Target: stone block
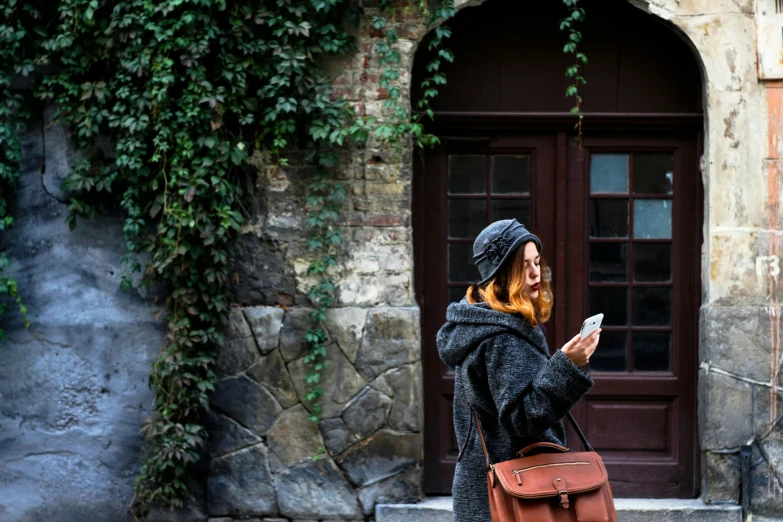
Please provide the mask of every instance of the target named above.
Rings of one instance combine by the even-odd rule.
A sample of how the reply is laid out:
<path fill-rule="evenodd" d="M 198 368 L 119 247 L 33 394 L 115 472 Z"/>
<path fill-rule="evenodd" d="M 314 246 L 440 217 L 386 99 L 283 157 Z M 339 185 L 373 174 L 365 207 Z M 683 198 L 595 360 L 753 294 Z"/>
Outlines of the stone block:
<path fill-rule="evenodd" d="M 625 522 L 741 522 L 741 511 L 739 506 L 733 505 L 719 504 L 705 505 L 700 499 L 623 499 L 614 499 L 619 521 Z"/>
<path fill-rule="evenodd" d="M 736 503 L 740 499 L 741 475 L 739 454 L 718 454 L 706 452 L 703 457 L 704 471 L 704 482 L 705 486 L 703 496 L 705 501 L 710 502 L 732 501 Z"/>
<path fill-rule="evenodd" d="M 328 458 L 320 458 L 316 460 L 305 461 L 275 476 L 281 515 L 293 518 L 310 518 L 314 519 L 333 518 L 360 518 L 362 514 L 353 489 L 340 472 L 332 460 Z"/>
<path fill-rule="evenodd" d="M 366 308 L 346 307 L 348 308 L 333 308 L 328 310 L 325 324 L 332 337 L 351 363 L 355 363 L 360 345 L 368 311 Z"/>
<path fill-rule="evenodd" d="M 271 392 L 283 408 L 289 408 L 298 402 L 297 394 L 290 376 L 282 358 L 278 350 L 274 350 L 267 355 L 261 358 L 252 366 L 247 371 L 247 375 Z"/>
<path fill-rule="evenodd" d="M 214 405 L 246 427 L 262 435 L 271 427 L 277 417 L 282 411 L 281 406 L 270 392 L 256 382 L 244 375 L 218 381 L 211 400 Z"/>
<path fill-rule="evenodd" d="M 278 345 L 284 312 L 283 308 L 262 306 L 258 307 L 245 307 L 244 312 L 256 341 L 257 346 L 263 355 L 275 349 Z"/>
<path fill-rule="evenodd" d="M 302 405 L 298 404 L 282 413 L 267 432 L 267 442 L 270 450 L 276 454 L 284 465 L 289 467 L 300 461 L 315 456 L 322 444 L 318 429 L 318 425 L 309 419 L 309 414 Z"/>
<path fill-rule="evenodd" d="M 366 213 L 363 221 L 363 225 L 375 227 L 392 227 L 409 226 L 410 217 L 411 216 L 403 211 L 398 213 L 388 213 L 381 210 L 379 211 L 370 211 Z M 380 205 L 383 210 L 391 205 Z"/>
<path fill-rule="evenodd" d="M 339 305 L 344 306 L 358 306 L 362 307 L 375 306 L 383 301 L 386 289 L 386 284 L 377 277 L 357 277 L 356 275 L 342 278 L 337 284 L 336 295 L 336 299 Z"/>
<path fill-rule="evenodd" d="M 345 405 L 363 389 L 366 383 L 343 353 L 335 344 L 327 346 L 326 366 L 322 372 L 320 382 L 323 394 L 319 400 L 322 407 L 322 418 L 328 418 L 339 414 Z M 289 363 L 288 368 L 299 398 L 310 412 L 312 407 L 309 403 L 304 401 L 308 388 L 305 378 L 309 368 L 301 358 Z"/>
<path fill-rule="evenodd" d="M 783 429 L 779 428 L 761 443 L 764 453 L 763 457 L 756 444 L 753 448 L 753 461 L 759 463 L 752 470 L 752 489 L 751 494 L 752 512 L 756 514 L 780 517 L 783 512 L 783 486 L 780 482 L 783 477 Z"/>
<path fill-rule="evenodd" d="M 390 428 L 400 431 L 420 431 L 423 405 L 422 398 L 422 367 L 420 361 L 388 372 L 384 374 L 385 380 L 393 391 L 393 400 L 389 420 Z"/>
<path fill-rule="evenodd" d="M 364 515 L 373 515 L 376 504 L 415 503 L 422 497 L 421 484 L 421 470 L 418 466 L 414 466 L 393 476 L 370 485 L 358 489 L 358 498 Z"/>
<path fill-rule="evenodd" d="M 308 343 L 305 341 L 304 336 L 307 330 L 312 325 L 311 308 L 296 307 L 286 312 L 283 321 L 280 337 L 280 351 L 283 359 L 287 362 L 297 359 L 306 353 L 309 347 Z"/>
<path fill-rule="evenodd" d="M 347 406 L 342 415 L 342 417 L 347 427 L 356 438 L 362 438 L 384 426 L 386 423 L 392 400 L 387 396 L 368 386 Z"/>
<path fill-rule="evenodd" d="M 755 434 L 757 438 L 764 438 L 775 434 L 770 434 L 770 430 L 773 420 L 771 417 L 776 414 L 776 419 L 774 419 L 779 421 L 781 413 L 783 410 L 783 401 L 779 392 L 774 405 L 770 387 L 754 386 L 755 391 L 753 399 L 754 407 Z"/>
<path fill-rule="evenodd" d="M 223 336 L 225 341 L 232 341 L 236 339 L 242 339 L 252 337 L 252 333 L 243 313 L 242 308 L 232 307 L 229 314 L 229 322 L 224 329 Z"/>
<path fill-rule="evenodd" d="M 382 374 L 370 383 L 370 386 L 380 392 L 390 397 L 394 398 L 394 390 L 386 378 L 386 374 L 395 370 L 389 370 L 389 372 Z"/>
<path fill-rule="evenodd" d="M 713 366 L 757 380 L 768 382 L 770 378 L 771 357 L 770 330 L 770 316 L 764 307 L 744 306 L 703 306 L 701 310 L 701 349 L 700 360 L 707 361 Z"/>
<path fill-rule="evenodd" d="M 419 434 L 398 433 L 388 430 L 381 430 L 350 449 L 336 460 L 346 473 L 351 482 L 359 486 L 365 485 L 393 475 L 409 467 L 420 463 L 422 456 L 422 440 Z"/>
<path fill-rule="evenodd" d="M 286 262 L 284 249 L 288 244 L 287 240 L 276 241 L 264 239 L 251 232 L 243 234 L 240 239 L 232 244 L 230 256 L 233 272 L 237 274 L 236 278 L 231 277 L 231 291 L 236 302 L 248 304 L 263 304 L 267 305 L 284 304 L 289 306 L 300 301 L 306 301 L 307 297 L 296 292 L 296 281 L 291 268 Z M 262 222 L 257 228 L 264 227 Z"/>
<path fill-rule="evenodd" d="M 275 489 L 267 458 L 267 450 L 261 443 L 211 461 L 207 485 L 208 495 L 208 511 L 211 516 L 226 515 L 246 516 L 251 515 L 276 515 L 278 512 Z"/>
<path fill-rule="evenodd" d="M 325 419 L 319 422 L 320 430 L 324 440 L 326 449 L 334 456 L 342 452 L 358 440 L 353 436 L 343 420 L 339 417 Z"/>
<path fill-rule="evenodd" d="M 207 416 L 205 427 L 209 435 L 205 446 L 212 457 L 218 457 L 235 451 L 247 446 L 255 444 L 261 441 L 261 438 L 251 431 L 243 427 L 234 421 L 225 416 L 211 410 Z"/>
<path fill-rule="evenodd" d="M 746 443 L 752 438 L 754 429 L 753 422 L 753 412 L 752 389 L 750 384 L 722 375 L 710 372 L 705 375 L 703 369 L 700 373 L 700 402 L 701 446 L 702 450 L 713 450 L 734 448 Z"/>
<path fill-rule="evenodd" d="M 453 522 L 452 497 L 432 497 L 417 503 L 411 504 L 378 504 L 375 511 L 375 522 Z"/>
<path fill-rule="evenodd" d="M 259 359 L 259 352 L 254 339 L 251 335 L 250 337 L 238 338 L 229 341 L 225 341 L 218 347 L 218 351 L 216 363 L 216 372 L 219 378 L 237 375 L 245 370 Z"/>
<path fill-rule="evenodd" d="M 365 379 L 373 379 L 386 370 L 400 366 L 418 360 L 420 355 L 420 337 L 419 308 L 405 308 L 383 307 L 369 311 L 364 333 L 356 364 L 356 368 Z"/>
<path fill-rule="evenodd" d="M 365 183 L 365 192 L 368 196 L 373 197 L 387 198 L 391 197 L 408 196 L 410 193 L 410 183 L 398 182 L 389 182 L 369 181 Z M 393 179 L 399 177 L 400 170 L 399 165 L 385 165 L 381 164 L 372 167 L 368 167 L 367 171 L 372 170 L 376 170 L 381 174 L 373 177 L 376 179 L 391 178 Z"/>
<path fill-rule="evenodd" d="M 413 302 L 412 293 L 409 286 L 390 286 L 387 290 L 387 302 L 390 306 L 399 307 L 410 306 Z"/>

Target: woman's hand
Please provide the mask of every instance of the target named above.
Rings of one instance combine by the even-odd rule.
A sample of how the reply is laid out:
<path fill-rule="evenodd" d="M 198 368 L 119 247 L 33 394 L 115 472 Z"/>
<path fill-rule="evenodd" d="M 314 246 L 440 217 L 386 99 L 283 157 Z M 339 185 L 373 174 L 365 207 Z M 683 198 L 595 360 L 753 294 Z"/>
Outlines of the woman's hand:
<path fill-rule="evenodd" d="M 562 347 L 561 349 L 576 366 L 583 366 L 587 364 L 591 356 L 597 347 L 599 340 L 601 329 L 597 329 L 589 335 L 586 339 L 582 340 L 580 335 L 578 334 Z"/>

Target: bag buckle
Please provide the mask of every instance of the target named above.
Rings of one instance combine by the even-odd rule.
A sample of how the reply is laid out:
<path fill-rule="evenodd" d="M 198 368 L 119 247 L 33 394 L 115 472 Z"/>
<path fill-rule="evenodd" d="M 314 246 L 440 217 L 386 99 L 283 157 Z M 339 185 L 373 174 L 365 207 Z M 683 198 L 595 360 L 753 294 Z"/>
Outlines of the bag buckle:
<path fill-rule="evenodd" d="M 570 506 L 570 500 L 568 496 L 567 485 L 566 481 L 559 477 L 558 477 L 553 480 L 553 484 L 554 488 L 558 491 L 559 495 L 559 506 L 567 510 Z"/>

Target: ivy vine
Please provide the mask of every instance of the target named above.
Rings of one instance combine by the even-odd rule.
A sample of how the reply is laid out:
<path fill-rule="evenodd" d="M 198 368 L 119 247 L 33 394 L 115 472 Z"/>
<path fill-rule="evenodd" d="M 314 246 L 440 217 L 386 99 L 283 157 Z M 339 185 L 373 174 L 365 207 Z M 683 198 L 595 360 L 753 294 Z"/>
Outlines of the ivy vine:
<path fill-rule="evenodd" d="M 0 231 L 5 231 L 14 225 L 14 219 L 9 210 L 9 201 L 18 184 L 22 157 L 22 149 L 18 134 L 25 129 L 25 124 L 31 115 L 28 101 L 22 93 L 12 87 L 13 78 L 28 78 L 35 68 L 31 55 L 25 52 L 36 36 L 27 30 L 40 15 L 35 6 L 28 4 L 19 5 L 16 1 L 9 1 L 2 5 L 2 17 L 0 21 L 0 149 L 3 153 L 0 157 Z M 17 280 L 4 274 L 11 264 L 7 251 L 0 255 L 0 296 L 7 297 L 0 300 L 0 317 L 7 312 L 9 299 L 15 303 L 25 325 L 29 327 L 29 323 L 26 318 L 27 310 L 19 294 Z M 5 338 L 5 331 L 0 327 L 0 340 Z"/>
<path fill-rule="evenodd" d="M 144 517 L 152 506 L 181 507 L 188 495 L 188 477 L 204 446 L 203 416 L 216 383 L 214 368 L 221 330 L 229 314 L 230 251 L 244 221 L 242 179 L 252 174 L 246 160 L 258 150 L 273 168 L 288 168 L 291 151 L 305 151 L 305 163 L 315 166 L 306 200 L 312 284 L 307 294 L 313 305 L 312 325 L 306 333 L 307 395 L 314 422 L 320 418 L 320 381 L 327 357 L 326 313 L 334 303 L 336 259 L 344 238 L 338 225 L 346 190 L 337 179 L 344 147 L 373 139 L 400 152 L 409 136 L 417 148 L 438 144 L 437 137 L 424 131 L 424 117 L 435 117 L 430 104 L 447 81 L 442 67 L 455 59 L 445 44 L 452 31 L 442 23 L 455 16 L 454 0 L 423 1 L 402 9 L 419 9 L 424 28 L 433 29 L 428 49 L 432 54 L 415 114 L 410 109 L 400 87 L 400 57 L 393 0 L 380 0 L 380 14 L 371 18 L 382 72 L 379 84 L 387 93 L 382 116 L 362 116 L 335 94 L 322 68 L 323 55 L 345 55 L 356 48 L 344 21 L 358 22 L 362 11 L 356 0 L 272 0 L 265 2 L 228 2 L 224 0 L 29 0 L 0 0 L 0 146 L 0 231 L 14 225 L 7 206 L 18 180 L 22 149 L 17 135 L 31 115 L 25 95 L 12 89 L 14 79 L 27 78 L 36 97 L 55 106 L 54 121 L 70 128 L 74 147 L 80 153 L 62 187 L 67 196 L 69 226 L 118 208 L 124 212 L 125 265 L 122 288 L 144 285 L 163 296 L 160 312 L 169 329 L 149 380 L 155 392 L 152 417 L 142 426 L 147 443 L 135 488 L 134 513 Z M 565 51 L 576 55 L 576 64 L 566 72 L 575 82 L 566 95 L 575 97 L 581 137 L 579 66 L 587 59 L 575 50 L 582 37 L 573 25 L 585 17 L 575 0 L 564 0 L 573 10 L 560 26 L 571 31 Z M 0 294 L 12 298 L 23 317 L 26 313 L 14 280 L 2 275 L 9 265 L 6 253 L 0 256 Z"/>
<path fill-rule="evenodd" d="M 587 82 L 580 71 L 587 62 L 586 54 L 578 51 L 578 45 L 582 40 L 582 34 L 577 28 L 577 22 L 583 22 L 585 18 L 585 9 L 578 7 L 579 0 L 563 0 L 564 4 L 570 9 L 569 15 L 561 20 L 559 26 L 561 31 L 567 31 L 569 38 L 563 49 L 564 54 L 574 54 L 574 64 L 567 67 L 565 75 L 574 82 L 566 88 L 565 97 L 574 99 L 574 106 L 570 112 L 578 117 L 575 127 L 577 129 L 578 139 L 581 146 L 583 115 L 581 109 L 582 98 L 579 93 L 579 87 Z"/>
<path fill-rule="evenodd" d="M 379 88 L 386 90 L 387 98 L 383 105 L 383 115 L 379 117 L 360 116 L 346 103 L 337 101 L 337 110 L 346 116 L 342 127 L 335 125 L 328 127 L 318 122 L 313 123 L 311 133 L 316 140 L 328 141 L 330 146 L 340 146 L 347 142 L 354 143 L 365 142 L 371 135 L 384 146 L 394 146 L 398 152 L 402 150 L 402 139 L 412 135 L 415 145 L 421 148 L 439 143 L 437 137 L 424 132 L 423 116 L 434 117 L 429 103 L 437 94 L 437 85 L 446 85 L 446 76 L 439 70 L 442 60 L 453 62 L 453 54 L 443 47 L 443 40 L 452 34 L 447 27 L 438 26 L 428 48 L 437 53 L 427 68 L 434 75 L 421 82 L 426 94 L 417 106 L 422 113 L 413 114 L 403 101 L 399 80 L 400 53 L 396 46 L 398 39 L 397 32 L 388 21 L 394 16 L 395 6 L 393 0 L 381 0 L 379 7 L 381 14 L 372 17 L 372 28 L 378 36 L 375 49 L 384 72 L 379 79 Z M 323 392 L 320 383 L 322 372 L 326 367 L 327 334 L 323 325 L 328 308 L 334 303 L 335 283 L 329 269 L 337 267 L 336 250 L 342 243 L 342 235 L 337 223 L 341 206 L 345 198 L 345 190 L 342 184 L 334 181 L 333 174 L 339 166 L 339 157 L 333 150 L 320 152 L 318 164 L 318 174 L 308 186 L 307 207 L 309 211 L 308 224 L 314 231 L 308 240 L 308 246 L 315 254 L 315 258 L 308 268 L 307 274 L 318 278 L 308 292 L 308 296 L 314 307 L 311 315 L 313 324 L 306 333 L 309 349 L 303 361 L 309 366 L 306 378 L 308 389 L 305 398 L 312 405 L 310 419 L 315 422 L 320 421 L 321 406 L 318 401 Z M 426 24 L 427 29 L 454 16 L 456 11 L 452 0 L 439 0 L 430 12 L 422 0 L 417 7 L 427 19 Z"/>
<path fill-rule="evenodd" d="M 9 91 L 11 75 L 31 74 L 35 64 L 46 65 L 49 73 L 37 78 L 32 91 L 56 107 L 54 121 L 69 126 L 79 157 L 62 186 L 68 197 L 69 225 L 119 207 L 127 215 L 123 228 L 127 252 L 121 286 L 130 288 L 134 279 L 165 295 L 160 313 L 169 327 L 164 346 L 153 367 L 150 382 L 155 391 L 154 414 L 142 428 L 148 443 L 136 485 L 135 512 L 143 517 L 153 505 L 180 507 L 188 496 L 188 472 L 199 457 L 206 437 L 202 418 L 216 382 L 214 366 L 221 328 L 229 313 L 230 247 L 243 224 L 241 178 L 248 175 L 247 156 L 258 149 L 284 168 L 286 151 L 301 149 L 311 151 L 310 160 L 320 165 L 318 180 L 326 188 L 327 215 L 320 215 L 326 244 L 338 243 L 339 234 L 327 230 L 341 189 L 329 181 L 328 170 L 335 164 L 328 150 L 343 138 L 349 116 L 344 101 L 332 100 L 330 84 L 317 63 L 321 54 L 343 54 L 353 49 L 353 40 L 342 26 L 345 18 L 356 18 L 357 8 L 348 0 L 281 1 L 258 3 L 229 3 L 222 0 L 64 0 L 54 3 L 3 1 L 2 37 L 13 44 L 3 48 L 3 111 L 17 118 L 3 120 L 0 136 L 8 145 L 2 172 L 4 204 L 18 176 L 19 147 L 14 122 L 24 119 L 22 99 Z M 331 301 L 315 299 L 322 308 Z"/>

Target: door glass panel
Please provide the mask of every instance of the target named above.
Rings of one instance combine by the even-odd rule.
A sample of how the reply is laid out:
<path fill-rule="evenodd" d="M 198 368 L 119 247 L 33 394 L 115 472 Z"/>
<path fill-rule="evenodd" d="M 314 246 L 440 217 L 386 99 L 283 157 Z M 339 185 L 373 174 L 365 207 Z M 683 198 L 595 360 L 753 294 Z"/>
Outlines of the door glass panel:
<path fill-rule="evenodd" d="M 620 372 L 625 372 L 627 367 L 626 356 L 627 332 L 608 331 L 604 330 L 601 334 L 598 346 L 590 359 L 589 366 L 590 370 L 597 371 Z"/>
<path fill-rule="evenodd" d="M 531 185 L 530 174 L 530 155 L 521 155 L 519 156 L 493 156 L 492 179 L 492 193 L 495 194 L 529 193 Z"/>
<path fill-rule="evenodd" d="M 629 156 L 626 154 L 594 154 L 591 156 L 590 175 L 590 187 L 591 193 L 617 193 L 628 194 L 628 160 Z"/>
<path fill-rule="evenodd" d="M 467 287 L 452 287 L 448 289 L 448 303 L 459 302 L 465 296 L 467 291 Z"/>
<path fill-rule="evenodd" d="M 484 156 L 474 155 L 453 155 L 449 157 L 449 179 L 448 188 L 450 194 L 486 194 L 486 161 Z"/>
<path fill-rule="evenodd" d="M 627 281 L 627 245 L 624 243 L 590 243 L 590 282 L 623 282 Z"/>
<path fill-rule="evenodd" d="M 530 226 L 531 222 L 531 201 L 528 199 L 513 199 L 509 200 L 491 200 L 492 221 L 507 219 L 517 219 L 521 224 Z"/>
<path fill-rule="evenodd" d="M 632 339 L 633 365 L 634 370 L 643 371 L 668 371 L 670 368 L 670 340 L 671 334 L 668 332 L 632 332 Z M 599 345 L 603 344 L 603 333 Z"/>
<path fill-rule="evenodd" d="M 448 244 L 448 273 L 450 282 L 471 282 L 477 280 L 478 270 L 474 265 L 473 258 L 472 245 L 468 243 L 462 243 L 458 244 Z"/>
<path fill-rule="evenodd" d="M 673 186 L 673 155 L 670 153 L 639 153 L 634 155 L 633 192 L 637 194 L 672 194 Z"/>
<path fill-rule="evenodd" d="M 661 238 L 670 239 L 672 236 L 672 201 L 668 199 L 638 199 L 633 201 L 634 207 L 634 227 L 633 236 L 638 239 Z"/>
<path fill-rule="evenodd" d="M 671 252 L 672 248 L 671 244 L 634 244 L 634 280 L 638 282 L 663 282 L 671 280 Z"/>
<path fill-rule="evenodd" d="M 486 223 L 486 200 L 464 199 L 450 199 L 448 203 L 448 229 L 450 238 L 472 238 L 478 235 L 484 227 Z"/>
<path fill-rule="evenodd" d="M 626 287 L 591 287 L 589 291 L 590 301 L 590 316 L 600 313 L 604 313 L 603 325 L 608 326 L 627 326 L 627 295 L 628 291 Z"/>
<path fill-rule="evenodd" d="M 591 204 L 590 219 L 591 219 L 590 228 L 592 237 L 627 237 L 628 231 L 628 204 L 626 199 L 592 199 L 590 203 Z"/>
<path fill-rule="evenodd" d="M 633 289 L 633 326 L 669 326 L 671 323 L 671 288 L 640 288 L 638 287 Z"/>

